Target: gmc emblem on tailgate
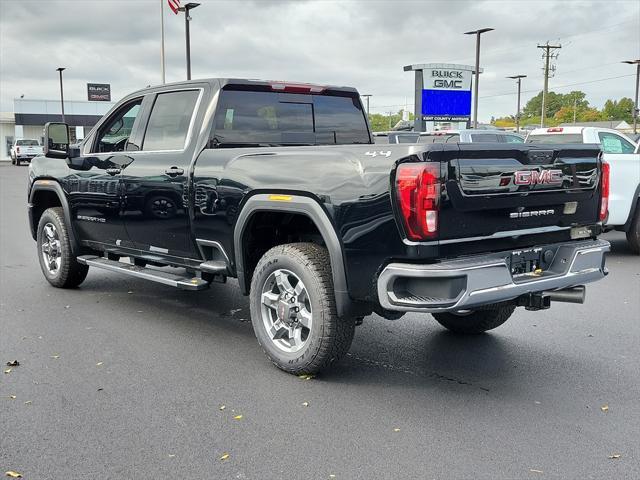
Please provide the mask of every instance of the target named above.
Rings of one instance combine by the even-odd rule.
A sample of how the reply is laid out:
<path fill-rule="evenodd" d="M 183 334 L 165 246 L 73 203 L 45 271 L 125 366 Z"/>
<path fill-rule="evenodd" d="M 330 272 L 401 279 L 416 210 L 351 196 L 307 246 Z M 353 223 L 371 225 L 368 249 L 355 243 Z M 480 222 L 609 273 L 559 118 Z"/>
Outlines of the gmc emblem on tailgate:
<path fill-rule="evenodd" d="M 558 185 L 562 183 L 562 171 L 557 169 L 552 170 L 542 170 L 539 172 L 535 170 L 517 171 L 514 174 L 514 185 L 534 185 L 541 184 Z"/>

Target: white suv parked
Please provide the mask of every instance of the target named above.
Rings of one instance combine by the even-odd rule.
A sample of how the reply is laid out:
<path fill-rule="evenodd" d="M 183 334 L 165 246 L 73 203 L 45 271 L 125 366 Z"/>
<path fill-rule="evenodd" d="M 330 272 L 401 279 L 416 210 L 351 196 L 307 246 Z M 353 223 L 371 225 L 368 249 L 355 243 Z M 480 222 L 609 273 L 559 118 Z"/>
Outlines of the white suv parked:
<path fill-rule="evenodd" d="M 578 143 L 591 143 L 600 144 L 604 159 L 610 166 L 610 181 L 609 214 L 606 222 L 606 226 L 626 232 L 627 239 L 633 252 L 640 255 L 640 156 L 639 145 L 620 132 L 612 129 L 592 127 L 569 126 L 565 127 L 539 128 L 530 132 L 526 139 L 526 143 L 545 144 Z"/>

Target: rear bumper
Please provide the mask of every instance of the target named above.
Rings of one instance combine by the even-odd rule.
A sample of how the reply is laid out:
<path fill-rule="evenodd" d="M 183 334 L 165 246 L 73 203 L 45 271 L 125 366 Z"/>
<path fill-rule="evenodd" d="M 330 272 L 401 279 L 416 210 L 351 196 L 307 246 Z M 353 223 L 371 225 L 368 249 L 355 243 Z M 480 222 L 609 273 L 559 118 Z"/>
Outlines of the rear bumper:
<path fill-rule="evenodd" d="M 610 243 L 601 239 L 538 246 L 542 251 L 551 250 L 554 256 L 541 274 L 512 276 L 510 265 L 512 250 L 458 259 L 430 265 L 398 263 L 391 263 L 384 268 L 377 281 L 378 298 L 383 309 L 396 311 L 441 312 L 469 309 L 492 303 L 507 301 L 527 294 L 568 288 L 599 280 L 607 274 L 605 267 L 605 253 L 610 250 Z"/>

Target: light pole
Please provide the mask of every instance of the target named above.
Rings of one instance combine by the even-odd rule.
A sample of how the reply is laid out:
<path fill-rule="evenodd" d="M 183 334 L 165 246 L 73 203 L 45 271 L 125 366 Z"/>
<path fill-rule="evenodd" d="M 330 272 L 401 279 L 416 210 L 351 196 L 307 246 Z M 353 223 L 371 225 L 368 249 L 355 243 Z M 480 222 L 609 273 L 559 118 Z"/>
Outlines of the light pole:
<path fill-rule="evenodd" d="M 480 66 L 479 68 L 480 58 L 480 38 L 481 34 L 486 32 L 493 31 L 493 28 L 485 28 L 474 31 L 465 32 L 466 35 L 476 35 L 476 47 L 475 70 L 474 97 L 474 105 L 473 128 L 477 129 L 478 124 L 477 120 L 478 112 L 478 96 L 479 78 L 479 74 Z"/>
<path fill-rule="evenodd" d="M 526 75 L 516 75 L 507 77 L 508 78 L 517 80 L 517 102 L 516 125 L 516 132 L 519 133 L 520 127 L 520 110 L 521 88 L 521 82 L 522 78 L 526 78 Z"/>
<path fill-rule="evenodd" d="M 62 123 L 66 123 L 65 121 L 64 104 L 63 85 L 62 76 L 62 72 L 67 68 L 63 67 L 59 67 L 56 69 L 59 73 L 60 93 L 61 109 Z"/>
<path fill-rule="evenodd" d="M 633 116 L 633 124 L 634 134 L 637 134 L 637 127 L 639 111 L 638 101 L 640 81 L 640 58 L 632 61 L 624 61 L 621 63 L 632 64 L 630 65 L 636 64 L 636 77 L 635 98 Z"/>
<path fill-rule="evenodd" d="M 189 23 L 191 19 L 189 12 L 200 5 L 199 3 L 190 2 L 179 8 L 179 11 L 183 11 L 185 14 L 185 27 L 186 49 L 187 78 L 187 80 L 191 80 L 191 70 L 190 47 L 190 32 Z"/>
<path fill-rule="evenodd" d="M 373 95 L 369 94 L 362 95 L 366 100 L 366 105 L 367 117 L 369 120 L 370 108 L 369 110 L 370 102 L 370 97 Z"/>

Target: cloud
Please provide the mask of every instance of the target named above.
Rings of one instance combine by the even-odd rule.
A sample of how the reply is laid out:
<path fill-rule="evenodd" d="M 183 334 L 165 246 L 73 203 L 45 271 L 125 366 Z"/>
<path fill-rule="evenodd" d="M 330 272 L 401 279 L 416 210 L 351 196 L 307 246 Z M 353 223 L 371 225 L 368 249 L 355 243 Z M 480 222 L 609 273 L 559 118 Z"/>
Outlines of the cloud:
<path fill-rule="evenodd" d="M 431 62 L 474 63 L 474 38 L 461 33 L 487 26 L 497 29 L 482 36 L 481 63 L 485 71 L 480 83 L 480 119 L 514 113 L 515 85 L 504 77 L 515 74 L 529 75 L 523 82 L 524 101 L 542 88 L 541 51 L 535 46 L 548 40 L 562 43 L 551 88 L 584 90 L 590 103 L 600 107 L 607 98 L 633 97 L 634 79 L 630 76 L 606 81 L 566 87 L 560 86 L 634 74 L 631 67 L 618 62 L 640 56 L 640 3 L 632 1 L 563 1 L 375 1 L 222 1 L 200 0 L 201 6 L 192 11 L 192 69 L 194 78 L 218 76 L 279 79 L 355 86 L 362 93 L 372 93 L 372 111 L 396 110 L 413 99 L 413 76 L 401 69 L 406 64 Z M 160 0 L 37 0 L 4 1 L 0 1 L 0 110 L 12 111 L 14 97 L 58 98 L 57 66 L 65 66 L 65 96 L 70 99 L 86 99 L 86 82 L 111 83 L 114 100 L 146 85 L 160 83 Z M 185 77 L 184 42 L 184 16 L 173 14 L 165 3 L 167 81 L 178 81 Z"/>

